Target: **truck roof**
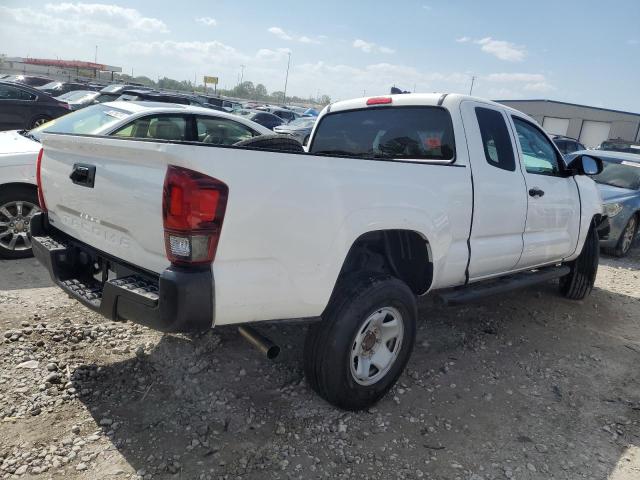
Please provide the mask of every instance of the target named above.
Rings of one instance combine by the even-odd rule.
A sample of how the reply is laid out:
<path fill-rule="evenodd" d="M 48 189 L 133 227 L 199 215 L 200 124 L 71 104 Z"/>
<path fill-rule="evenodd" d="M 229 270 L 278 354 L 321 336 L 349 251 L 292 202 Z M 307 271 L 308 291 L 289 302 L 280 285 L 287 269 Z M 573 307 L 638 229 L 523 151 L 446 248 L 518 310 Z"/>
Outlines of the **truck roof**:
<path fill-rule="evenodd" d="M 478 102 L 492 105 L 530 118 L 522 112 L 502 104 L 478 97 L 454 93 L 447 93 L 438 92 L 434 93 L 416 93 L 406 94 L 384 95 L 365 97 L 335 102 L 326 107 L 322 113 L 367 108 L 367 100 L 374 98 L 391 98 L 390 106 L 437 106 L 442 105 L 450 109 L 456 109 L 464 100 L 472 100 Z"/>
<path fill-rule="evenodd" d="M 139 101 L 120 101 L 105 102 L 104 105 L 108 105 L 131 113 L 148 112 L 173 113 L 204 113 L 210 115 L 212 114 L 212 110 L 207 108 L 189 105 L 176 104 L 165 102 Z M 233 115 L 229 114 L 229 118 L 235 118 Z M 216 115 L 219 113 L 225 113 L 216 111 Z"/>

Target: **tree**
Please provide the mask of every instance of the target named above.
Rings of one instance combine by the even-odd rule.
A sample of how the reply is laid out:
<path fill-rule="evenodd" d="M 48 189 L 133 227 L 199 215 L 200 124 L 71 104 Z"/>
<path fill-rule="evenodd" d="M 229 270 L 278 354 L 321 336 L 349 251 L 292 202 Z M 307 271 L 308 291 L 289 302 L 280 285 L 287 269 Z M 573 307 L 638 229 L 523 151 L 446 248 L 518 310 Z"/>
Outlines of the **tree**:
<path fill-rule="evenodd" d="M 258 100 L 264 100 L 268 98 L 268 92 L 266 88 L 263 84 L 257 84 L 255 88 L 255 98 Z"/>

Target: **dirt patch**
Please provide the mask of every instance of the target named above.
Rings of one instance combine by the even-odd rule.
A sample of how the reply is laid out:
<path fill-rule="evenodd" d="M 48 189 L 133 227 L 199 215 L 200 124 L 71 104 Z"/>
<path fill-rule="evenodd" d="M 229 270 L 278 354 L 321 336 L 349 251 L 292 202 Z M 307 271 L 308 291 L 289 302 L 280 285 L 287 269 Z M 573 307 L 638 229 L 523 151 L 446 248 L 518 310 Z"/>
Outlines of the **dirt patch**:
<path fill-rule="evenodd" d="M 640 479 L 640 382 L 640 254 L 624 260 L 603 257 L 594 293 L 581 303 L 560 298 L 553 283 L 459 308 L 437 308 L 427 298 L 421 304 L 421 321 L 415 351 L 407 369 L 392 392 L 367 413 L 348 413 L 335 409 L 316 397 L 305 384 L 300 361 L 305 327 L 280 325 L 262 329 L 283 346 L 283 356 L 274 364 L 261 357 L 231 328 L 220 328 L 196 338 L 161 334 L 134 325 L 108 322 L 68 298 L 50 282 L 34 260 L 0 262 L 0 478 L 102 479 L 107 478 L 255 479 L 276 478 L 416 478 L 473 480 L 507 478 L 526 479 Z"/>

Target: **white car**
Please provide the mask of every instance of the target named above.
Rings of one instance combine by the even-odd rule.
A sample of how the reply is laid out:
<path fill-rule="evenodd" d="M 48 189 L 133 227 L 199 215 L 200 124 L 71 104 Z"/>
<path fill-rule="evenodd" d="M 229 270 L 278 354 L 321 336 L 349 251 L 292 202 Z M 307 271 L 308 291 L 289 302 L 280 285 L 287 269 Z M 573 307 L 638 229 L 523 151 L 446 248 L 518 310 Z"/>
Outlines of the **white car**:
<path fill-rule="evenodd" d="M 274 133 L 250 120 L 227 113 L 199 107 L 162 103 L 140 102 L 110 102 L 89 107 L 56 119 L 30 131 L 22 130 L 0 132 L 0 258 L 21 258 L 31 255 L 29 220 L 39 210 L 36 183 L 36 160 L 41 147 L 40 140 L 43 132 L 53 132 L 86 135 L 108 135 L 120 137 L 173 141 L 199 142 L 220 145 L 230 145 L 256 136 Z"/>
<path fill-rule="evenodd" d="M 432 292 L 447 304 L 460 303 L 544 281 L 558 279 L 562 296 L 581 300 L 591 291 L 597 271 L 599 250 L 597 228 L 602 219 L 601 197 L 593 180 L 587 176 L 600 173 L 602 161 L 588 154 L 578 156 L 568 165 L 545 131 L 523 113 L 496 103 L 464 95 L 406 94 L 340 101 L 325 108 L 314 127 L 306 153 L 263 151 L 241 147 L 223 148 L 184 143 L 124 142 L 111 138 L 45 134 L 38 168 L 44 211 L 32 219 L 34 253 L 62 289 L 88 307 L 113 320 L 129 320 L 164 331 L 203 331 L 215 326 L 235 324 L 268 354 L 274 350 L 248 324 L 279 319 L 319 319 L 308 330 L 303 363 L 308 384 L 329 402 L 346 409 L 364 409 L 378 400 L 391 388 L 408 361 L 414 343 L 418 319 L 416 296 Z"/>

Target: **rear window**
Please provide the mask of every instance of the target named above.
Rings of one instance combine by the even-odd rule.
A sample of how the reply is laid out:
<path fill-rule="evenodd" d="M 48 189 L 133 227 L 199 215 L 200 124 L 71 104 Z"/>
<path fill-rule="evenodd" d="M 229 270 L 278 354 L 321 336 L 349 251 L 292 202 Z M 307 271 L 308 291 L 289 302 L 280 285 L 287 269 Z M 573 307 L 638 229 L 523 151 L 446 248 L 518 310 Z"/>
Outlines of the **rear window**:
<path fill-rule="evenodd" d="M 452 161 L 455 156 L 455 147 L 452 123 L 450 115 L 443 107 L 376 107 L 367 109 L 331 113 L 326 115 L 316 129 L 310 153 L 365 158 L 439 160 Z"/>
<path fill-rule="evenodd" d="M 32 130 L 31 133 L 39 139 L 42 132 L 76 134 L 95 134 L 102 133 L 108 127 L 117 123 L 131 115 L 130 113 L 125 111 L 104 105 L 93 105 L 60 117 Z"/>

